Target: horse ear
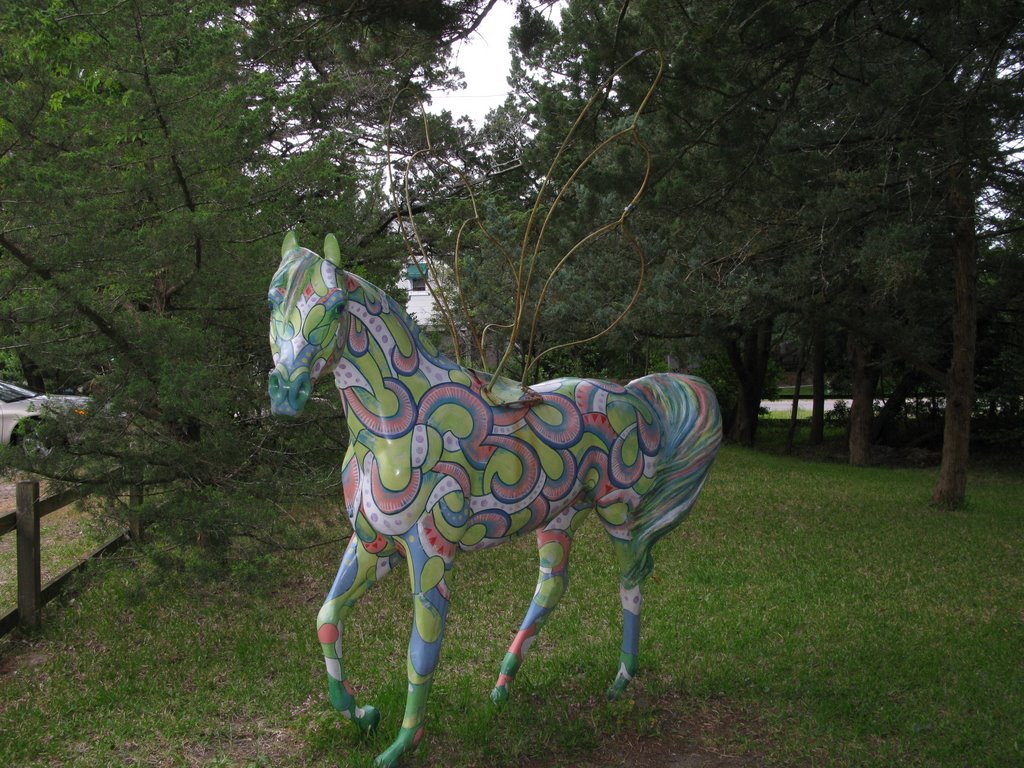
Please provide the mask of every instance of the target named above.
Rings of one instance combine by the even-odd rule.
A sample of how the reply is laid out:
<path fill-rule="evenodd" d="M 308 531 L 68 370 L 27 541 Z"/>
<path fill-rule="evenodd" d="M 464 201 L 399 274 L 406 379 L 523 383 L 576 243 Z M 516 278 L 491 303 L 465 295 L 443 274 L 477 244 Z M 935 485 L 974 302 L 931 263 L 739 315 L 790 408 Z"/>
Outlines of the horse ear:
<path fill-rule="evenodd" d="M 324 256 L 327 261 L 337 267 L 341 268 L 341 253 L 339 243 L 333 232 L 325 237 L 324 246 Z"/>
<path fill-rule="evenodd" d="M 296 235 L 294 231 L 289 231 L 286 235 L 283 242 L 281 252 L 282 257 L 294 249 L 298 248 L 298 243 Z"/>

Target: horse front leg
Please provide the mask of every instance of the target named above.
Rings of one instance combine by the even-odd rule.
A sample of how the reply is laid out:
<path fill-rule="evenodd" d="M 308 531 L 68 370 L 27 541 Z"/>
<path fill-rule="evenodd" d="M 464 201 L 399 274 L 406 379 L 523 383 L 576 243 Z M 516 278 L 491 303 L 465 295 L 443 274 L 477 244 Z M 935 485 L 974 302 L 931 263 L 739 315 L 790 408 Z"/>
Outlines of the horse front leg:
<path fill-rule="evenodd" d="M 336 579 L 318 615 L 317 624 L 317 634 L 324 654 L 328 676 L 328 690 L 331 703 L 344 717 L 356 723 L 363 733 L 373 729 L 379 721 L 379 712 L 372 706 L 361 707 L 357 705 L 354 690 L 345 676 L 342 651 L 342 633 L 345 620 L 358 599 L 377 581 L 391 570 L 394 548 L 386 547 L 379 555 L 369 551 L 366 545 L 353 533 L 342 560 Z"/>
<path fill-rule="evenodd" d="M 422 522 L 420 526 L 395 540 L 397 546 L 404 548 L 410 576 L 413 607 L 413 621 L 407 657 L 408 690 L 405 713 L 400 731 L 394 742 L 376 758 L 375 765 L 386 768 L 395 765 L 403 753 L 417 745 L 423 737 L 426 707 L 433 676 L 439 657 L 443 639 L 449 602 L 449 594 L 444 578 L 446 572 L 451 566 L 451 555 L 442 556 L 422 540 L 423 531 Z"/>

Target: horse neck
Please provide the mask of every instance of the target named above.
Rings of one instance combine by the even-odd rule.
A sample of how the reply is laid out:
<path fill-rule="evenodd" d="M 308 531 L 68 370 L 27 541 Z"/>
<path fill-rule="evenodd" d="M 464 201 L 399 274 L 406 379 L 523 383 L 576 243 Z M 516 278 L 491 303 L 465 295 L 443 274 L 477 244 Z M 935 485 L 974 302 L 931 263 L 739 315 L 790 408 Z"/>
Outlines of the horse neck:
<path fill-rule="evenodd" d="M 347 407 L 353 396 L 365 397 L 366 391 L 379 401 L 385 396 L 384 390 L 393 388 L 395 384 L 386 385 L 386 380 L 401 380 L 415 376 L 425 376 L 431 385 L 450 381 L 450 372 L 460 368 L 457 364 L 443 356 L 423 334 L 413 318 L 393 299 L 375 286 L 350 273 L 340 272 L 347 294 L 345 308 L 346 322 L 342 322 L 341 354 L 334 372 L 337 386 Z M 354 417 L 349 410 L 349 421 Z"/>

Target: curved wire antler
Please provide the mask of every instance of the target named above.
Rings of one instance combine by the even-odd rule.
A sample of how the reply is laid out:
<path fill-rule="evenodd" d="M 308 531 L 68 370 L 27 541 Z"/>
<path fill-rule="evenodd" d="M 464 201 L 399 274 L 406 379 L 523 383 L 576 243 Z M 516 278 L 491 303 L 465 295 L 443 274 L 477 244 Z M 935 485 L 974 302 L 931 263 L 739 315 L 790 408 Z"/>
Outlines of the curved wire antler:
<path fill-rule="evenodd" d="M 457 363 L 464 364 L 456 314 L 447 295 L 440 287 L 440 271 L 429 250 L 422 241 L 414 219 L 414 205 L 411 198 L 408 181 L 417 158 L 432 156 L 452 171 L 458 177 L 471 205 L 473 215 L 463 221 L 457 234 L 452 272 L 460 310 L 466 323 L 466 328 L 476 347 L 476 352 L 482 365 L 485 360 L 485 336 L 491 324 L 478 333 L 462 287 L 462 278 L 460 268 L 462 241 L 467 227 L 474 224 L 502 255 L 507 265 L 512 268 L 512 260 L 502 243 L 487 229 L 479 212 L 477 198 L 473 190 L 474 182 L 468 178 L 462 169 L 437 155 L 434 150 L 425 109 L 422 109 L 426 147 L 412 154 L 406 161 L 402 192 L 412 238 L 415 242 L 415 250 L 402 223 L 401 213 L 396 217 L 411 258 L 418 263 L 422 259 L 427 269 L 426 286 L 437 310 L 448 329 Z M 388 167 L 389 186 L 394 187 L 390 161 Z M 518 296 L 520 286 L 516 283 L 516 292 Z M 390 158 L 390 144 L 387 152 Z"/>
<path fill-rule="evenodd" d="M 604 81 L 580 112 L 551 162 L 539 188 L 523 235 L 518 262 L 514 262 L 507 250 L 483 223 L 472 181 L 463 170 L 435 153 L 431 139 L 425 109 L 423 113 L 426 147 L 410 155 L 406 163 L 402 191 L 404 206 L 410 226 L 412 243 L 401 214 L 396 217 L 411 257 L 417 264 L 422 261 L 428 271 L 426 285 L 451 338 L 456 361 L 463 365 L 462 347 L 455 311 L 448 297 L 440 287 L 438 265 L 422 240 L 414 221 L 414 207 L 409 188 L 413 165 L 420 157 L 432 156 L 450 169 L 458 177 L 472 209 L 472 215 L 463 221 L 457 233 L 452 272 L 459 308 L 482 365 L 486 365 L 486 337 L 489 331 L 499 328 L 509 329 L 507 345 L 493 372 L 493 381 L 502 373 L 519 344 L 519 338 L 524 328 L 529 294 L 540 258 L 541 248 L 556 210 L 581 174 L 607 149 L 628 136 L 640 150 L 644 159 L 644 173 L 639 187 L 617 218 L 593 230 L 575 243 L 552 268 L 542 286 L 530 322 L 521 385 L 525 392 L 530 374 L 541 358 L 554 351 L 591 342 L 609 333 L 630 311 L 638 299 L 645 277 L 644 251 L 625 226 L 626 220 L 646 191 L 652 169 L 652 154 L 639 134 L 639 122 L 663 75 L 665 65 L 663 53 L 656 49 L 644 49 L 634 54 Z M 555 277 L 571 258 L 596 239 L 616 231 L 621 234 L 637 256 L 640 270 L 636 287 L 627 305 L 605 329 L 586 338 L 563 343 L 533 354 L 543 305 Z M 628 126 L 607 137 L 578 164 L 561 187 L 541 220 L 541 212 L 545 194 L 554 177 L 555 170 L 587 116 L 625 69 L 649 53 L 658 56 L 658 70 Z M 489 323 L 478 333 L 462 285 L 461 254 L 464 237 L 470 226 L 475 226 L 500 253 L 514 280 L 515 298 L 512 323 Z M 388 183 L 394 190 L 394 181 L 388 161 Z M 486 384 L 483 393 L 488 395 L 491 385 Z"/>
<path fill-rule="evenodd" d="M 582 109 L 551 163 L 538 192 L 524 233 L 516 279 L 517 291 L 515 312 L 508 344 L 495 369 L 495 376 L 499 375 L 507 364 L 518 342 L 525 318 L 527 299 L 539 259 L 542 245 L 555 212 L 578 177 L 604 151 L 623 138 L 630 137 L 644 156 L 644 172 L 642 180 L 630 201 L 615 220 L 595 229 L 582 238 L 565 253 L 548 274 L 535 306 L 526 347 L 526 359 L 521 383 L 525 389 L 531 371 L 543 356 L 553 351 L 592 342 L 610 332 L 634 306 L 641 290 L 644 278 L 644 251 L 625 227 L 625 220 L 639 202 L 647 188 L 652 166 L 652 154 L 639 134 L 639 120 L 662 78 L 665 64 L 663 55 L 656 49 L 644 49 L 634 54 L 608 77 Z M 615 230 L 620 232 L 638 255 L 640 263 L 640 273 L 635 291 L 628 305 L 604 330 L 587 338 L 564 343 L 547 349 L 535 356 L 533 352 L 543 303 L 553 279 L 566 263 L 588 243 Z M 531 239 L 539 217 L 544 195 L 554 175 L 555 169 L 587 115 L 623 70 L 650 53 L 658 56 L 658 70 L 628 126 L 606 138 L 578 164 L 556 195 L 541 223 L 531 251 Z"/>

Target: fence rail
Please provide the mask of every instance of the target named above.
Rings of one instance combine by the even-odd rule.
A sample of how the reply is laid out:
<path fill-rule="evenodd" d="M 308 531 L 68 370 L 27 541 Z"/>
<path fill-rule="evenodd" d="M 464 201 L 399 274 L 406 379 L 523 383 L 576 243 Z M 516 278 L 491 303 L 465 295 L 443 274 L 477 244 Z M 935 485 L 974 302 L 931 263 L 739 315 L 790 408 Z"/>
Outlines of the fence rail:
<path fill-rule="evenodd" d="M 40 487 L 38 481 L 21 481 L 16 485 L 16 510 L 0 515 L 0 537 L 15 530 L 17 557 L 17 607 L 0 618 L 0 636 L 7 634 L 15 627 L 34 628 L 40 624 L 42 607 L 61 593 L 74 573 L 85 567 L 94 559 L 111 553 L 129 541 L 141 538 L 141 528 L 135 513 L 143 498 L 142 486 L 138 483 L 129 488 L 129 529 L 112 538 L 83 559 L 43 586 L 41 574 L 40 520 L 45 516 L 90 495 L 96 491 L 96 485 L 83 485 L 40 499 Z"/>

